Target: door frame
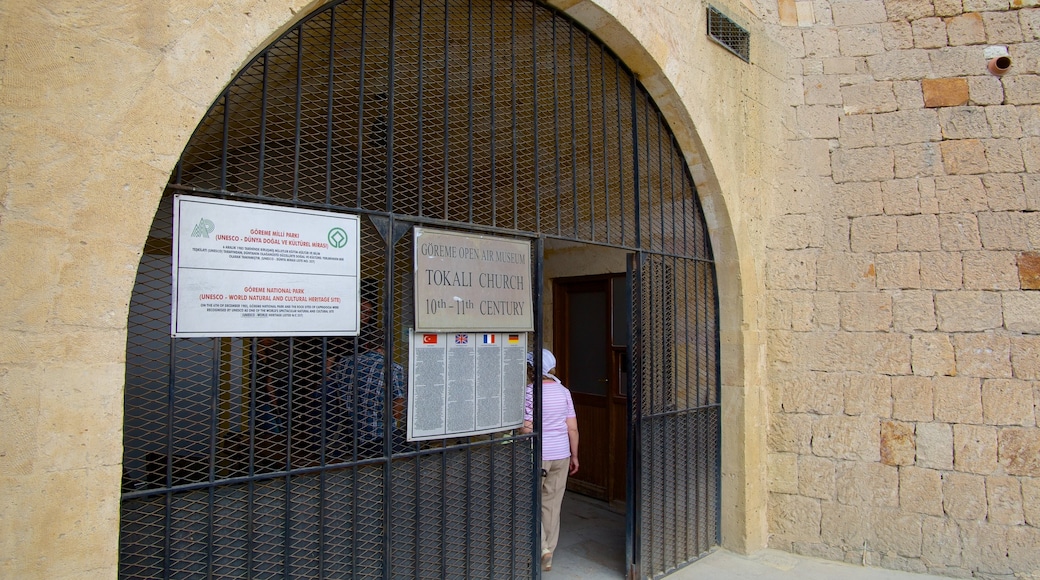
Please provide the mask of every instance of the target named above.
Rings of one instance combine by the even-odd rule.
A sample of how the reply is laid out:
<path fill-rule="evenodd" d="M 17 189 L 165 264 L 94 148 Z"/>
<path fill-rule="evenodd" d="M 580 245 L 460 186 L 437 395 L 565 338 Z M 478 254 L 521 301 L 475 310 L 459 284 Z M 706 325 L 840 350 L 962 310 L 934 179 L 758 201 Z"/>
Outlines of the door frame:
<path fill-rule="evenodd" d="M 631 302 L 626 298 L 629 294 L 627 277 L 624 273 L 606 272 L 607 273 L 553 278 L 553 338 L 558 360 L 565 363 L 569 360 L 570 352 L 569 342 L 571 330 L 567 315 L 569 306 L 568 291 L 571 287 L 602 285 L 606 297 L 603 315 L 606 321 L 605 370 L 607 384 L 603 398 L 608 429 L 607 462 L 606 482 L 601 495 L 613 509 L 623 510 L 627 502 L 626 495 L 628 473 L 627 452 L 629 424 L 627 420 L 629 387 L 628 381 L 622 381 L 618 371 L 628 366 L 628 331 L 625 330 L 624 344 L 617 344 L 614 331 L 615 319 L 615 280 L 624 278 L 626 295 L 622 298 L 627 307 L 622 314 L 631 328 Z M 586 491 L 593 493 L 598 491 L 579 482 L 575 486 L 569 478 L 567 490 L 582 493 Z M 564 364 L 561 379 L 565 385 L 571 385 L 570 364 Z M 574 391 L 570 386 L 573 399 L 599 396 Z"/>

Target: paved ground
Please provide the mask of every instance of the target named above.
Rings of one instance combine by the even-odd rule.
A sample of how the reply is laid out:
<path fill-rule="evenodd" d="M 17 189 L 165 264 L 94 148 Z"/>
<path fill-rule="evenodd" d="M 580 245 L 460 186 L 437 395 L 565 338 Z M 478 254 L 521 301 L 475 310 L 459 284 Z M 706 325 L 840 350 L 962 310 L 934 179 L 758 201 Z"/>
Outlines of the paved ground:
<path fill-rule="evenodd" d="M 926 580 L 946 577 L 910 573 L 871 567 L 865 567 L 799 556 L 776 550 L 764 550 L 748 557 L 723 550 L 718 550 L 687 567 L 669 576 L 669 580 L 855 580 Z"/>
<path fill-rule="evenodd" d="M 565 496 L 560 544 L 554 557 L 552 571 L 543 573 L 545 580 L 611 579 L 615 580 L 624 578 L 625 551 L 624 515 L 609 510 L 604 503 L 568 492 Z M 858 566 L 799 556 L 776 550 L 764 550 L 750 556 L 743 556 L 724 550 L 718 549 L 702 559 L 668 576 L 668 580 L 928 580 L 940 577 Z"/>

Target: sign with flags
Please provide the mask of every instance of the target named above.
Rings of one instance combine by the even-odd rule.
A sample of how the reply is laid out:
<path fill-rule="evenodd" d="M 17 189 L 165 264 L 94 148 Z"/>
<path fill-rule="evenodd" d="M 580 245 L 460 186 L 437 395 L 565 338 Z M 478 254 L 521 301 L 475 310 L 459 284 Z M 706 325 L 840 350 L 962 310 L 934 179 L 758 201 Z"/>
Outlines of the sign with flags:
<path fill-rule="evenodd" d="M 407 422 L 407 438 L 412 441 L 485 434 L 517 428 L 522 424 L 526 383 L 526 359 L 527 335 L 520 333 L 507 334 L 489 333 L 474 334 L 463 332 L 439 333 L 413 331 L 409 335 L 409 377 Z"/>

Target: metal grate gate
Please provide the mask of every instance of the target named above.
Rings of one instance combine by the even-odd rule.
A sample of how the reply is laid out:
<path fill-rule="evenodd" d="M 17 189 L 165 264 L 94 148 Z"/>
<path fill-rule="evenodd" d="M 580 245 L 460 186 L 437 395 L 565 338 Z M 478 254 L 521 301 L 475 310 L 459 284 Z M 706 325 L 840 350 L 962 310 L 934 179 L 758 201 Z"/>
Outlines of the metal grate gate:
<path fill-rule="evenodd" d="M 362 214 L 362 292 L 375 304 L 370 323 L 386 330 L 386 360 L 407 367 L 406 331 L 412 324 L 410 225 L 421 224 L 536 239 L 550 237 L 638 252 L 633 268 L 633 350 L 630 489 L 631 569 L 638 576 L 656 576 L 696 559 L 718 541 L 718 329 L 714 266 L 703 216 L 685 161 L 663 118 L 639 82 L 607 48 L 558 12 L 528 0 L 357 0 L 332 3 L 309 16 L 256 56 L 220 96 L 193 134 L 170 181 L 142 256 L 128 320 L 120 574 L 123 578 L 537 577 L 534 460 L 538 437 L 513 434 L 416 444 L 388 436 L 379 446 L 335 436 L 329 426 L 346 412 L 323 396 L 330 361 L 358 349 L 354 339 L 314 338 L 170 339 L 171 196 L 181 192 Z"/>
<path fill-rule="evenodd" d="M 719 542 L 719 433 L 721 425 L 719 394 L 713 376 L 717 376 L 718 346 L 714 272 L 710 263 L 642 253 L 632 258 L 630 268 L 633 274 L 633 345 L 633 370 L 640 388 L 633 390 L 630 440 L 628 504 L 636 513 L 635 540 L 629 543 L 630 578 L 651 577 L 668 573 L 695 559 Z"/>

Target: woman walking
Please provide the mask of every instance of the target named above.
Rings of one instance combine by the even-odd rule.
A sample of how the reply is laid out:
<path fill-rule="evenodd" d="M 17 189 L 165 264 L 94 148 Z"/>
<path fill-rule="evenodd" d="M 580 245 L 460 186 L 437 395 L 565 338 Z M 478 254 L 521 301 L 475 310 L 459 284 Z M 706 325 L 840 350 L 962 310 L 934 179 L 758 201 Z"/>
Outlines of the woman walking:
<path fill-rule="evenodd" d="M 576 416 L 570 392 L 552 373 L 556 365 L 556 359 L 548 349 L 542 349 L 542 459 L 541 508 L 542 540 L 541 565 L 543 570 L 551 571 L 552 557 L 559 539 L 561 507 L 568 475 L 574 475 L 579 470 L 578 453 L 578 430 Z M 527 356 L 529 380 L 525 409 L 525 418 L 522 432 L 528 433 L 533 430 L 533 385 L 535 374 L 533 353 L 528 352 Z"/>

